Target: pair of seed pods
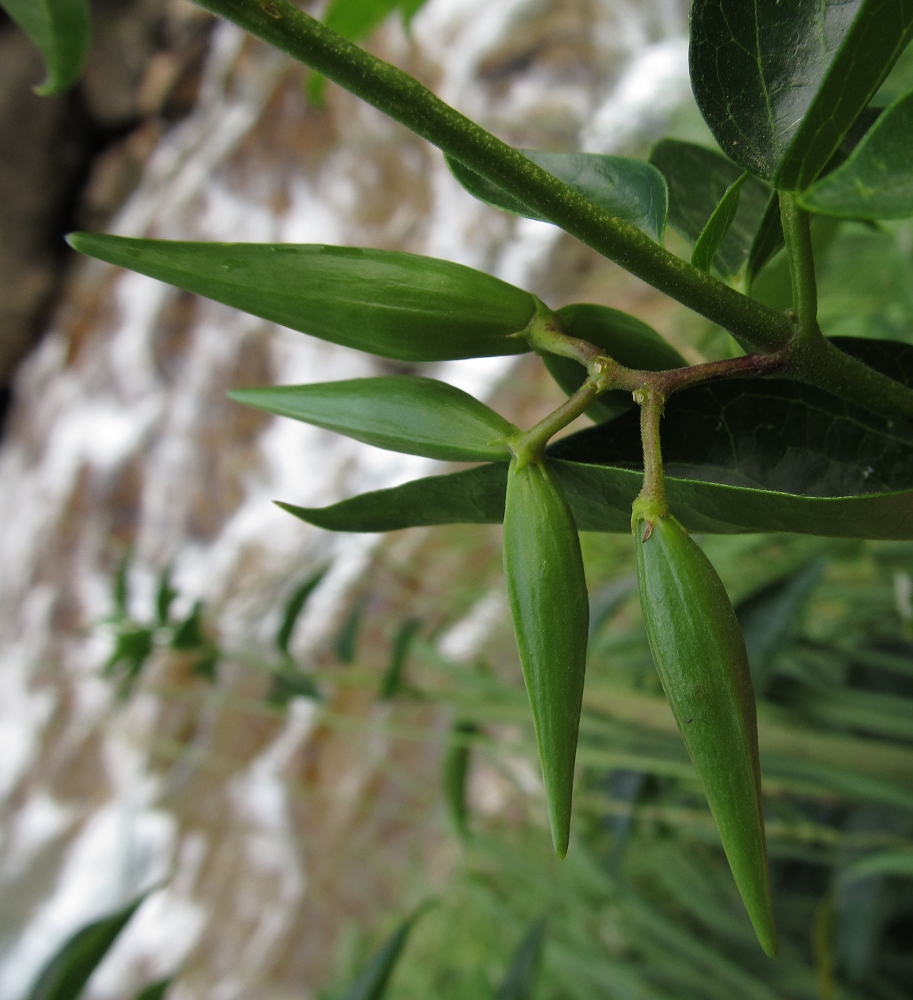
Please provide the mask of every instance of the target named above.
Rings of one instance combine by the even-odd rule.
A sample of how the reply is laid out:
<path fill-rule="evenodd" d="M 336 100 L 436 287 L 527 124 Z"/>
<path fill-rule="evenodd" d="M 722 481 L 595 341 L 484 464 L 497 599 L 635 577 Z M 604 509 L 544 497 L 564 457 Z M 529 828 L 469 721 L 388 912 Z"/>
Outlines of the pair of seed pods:
<path fill-rule="evenodd" d="M 744 639 L 726 590 L 706 555 L 669 512 L 648 518 L 636 510 L 633 522 L 641 603 L 651 651 L 667 696 L 691 758 L 700 777 L 740 893 L 765 953 L 775 955 L 777 944 L 770 890 L 761 800 L 755 705 Z M 579 541 L 571 510 L 546 460 L 524 464 L 514 458 L 509 471 L 504 524 L 504 560 L 513 620 L 536 728 L 555 849 L 563 856 L 568 846 L 574 763 L 583 690 L 588 624 L 588 600 Z"/>

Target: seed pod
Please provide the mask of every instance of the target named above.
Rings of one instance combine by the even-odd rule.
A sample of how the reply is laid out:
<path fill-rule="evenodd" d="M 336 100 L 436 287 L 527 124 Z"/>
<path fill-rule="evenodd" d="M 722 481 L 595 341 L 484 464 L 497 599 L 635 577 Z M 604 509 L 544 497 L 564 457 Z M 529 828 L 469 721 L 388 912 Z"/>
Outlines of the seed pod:
<path fill-rule="evenodd" d="M 555 850 L 563 858 L 568 846 L 574 769 L 585 667 L 589 610 L 585 579 L 577 529 L 569 505 L 545 461 L 520 465 L 514 458 L 508 474 L 504 523 L 504 564 L 515 633 L 534 720 Z"/>
<path fill-rule="evenodd" d="M 769 881 L 761 799 L 755 704 L 744 641 L 728 595 L 710 561 L 675 518 L 668 514 L 646 520 L 635 511 L 634 527 L 640 595 L 651 651 L 664 688 L 692 760 L 701 779 L 736 882 L 762 947 L 769 956 L 776 953 L 777 943 Z"/>

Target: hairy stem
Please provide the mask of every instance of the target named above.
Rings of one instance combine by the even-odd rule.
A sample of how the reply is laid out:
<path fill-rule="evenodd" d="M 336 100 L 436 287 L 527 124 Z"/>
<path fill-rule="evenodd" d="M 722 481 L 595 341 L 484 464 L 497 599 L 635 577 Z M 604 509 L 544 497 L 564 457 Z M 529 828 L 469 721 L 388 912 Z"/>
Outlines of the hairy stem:
<path fill-rule="evenodd" d="M 608 213 L 436 97 L 408 74 L 366 53 L 285 0 L 195 0 L 201 6 L 228 19 L 318 71 L 399 122 L 494 183 L 517 195 L 530 209 L 663 292 L 727 329 L 748 350 L 775 351 L 788 342 L 794 333 L 789 318 L 750 299 L 669 252 L 632 225 Z"/>
<path fill-rule="evenodd" d="M 810 226 L 810 215 L 797 204 L 794 195 L 781 190 L 780 195 L 781 216 L 792 285 L 793 305 L 799 327 L 798 337 L 803 340 L 822 336 L 817 320 L 817 289 Z"/>

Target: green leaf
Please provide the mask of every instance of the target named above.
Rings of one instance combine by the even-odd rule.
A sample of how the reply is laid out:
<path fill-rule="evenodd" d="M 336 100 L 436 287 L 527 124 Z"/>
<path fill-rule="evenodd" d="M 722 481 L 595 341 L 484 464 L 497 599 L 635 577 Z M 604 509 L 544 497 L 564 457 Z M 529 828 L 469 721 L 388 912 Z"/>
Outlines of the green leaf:
<path fill-rule="evenodd" d="M 343 996 L 342 1000 L 382 1000 L 387 994 L 387 988 L 393 972 L 400 958 L 412 929 L 427 907 L 422 906 L 405 920 L 370 960 L 360 975 Z"/>
<path fill-rule="evenodd" d="M 292 699 L 298 697 L 304 697 L 319 700 L 320 694 L 313 678 L 303 671 L 289 658 L 284 665 L 272 673 L 272 684 L 265 700 L 267 704 L 279 708 L 285 708 Z"/>
<path fill-rule="evenodd" d="M 664 138 L 652 148 L 650 160 L 665 176 L 669 190 L 669 225 L 692 244 L 696 243 L 728 191 L 743 176 L 744 170 L 718 152 L 693 143 Z M 745 266 L 763 223 L 771 193 L 769 185 L 750 176 L 743 184 L 731 224 L 722 239 L 712 259 L 712 268 L 720 277 L 729 278 L 738 274 Z M 779 210 L 777 206 L 776 219 L 779 224 Z M 778 236 L 782 243 L 782 229 Z"/>
<path fill-rule="evenodd" d="M 171 585 L 171 567 L 165 567 L 160 576 L 156 596 L 156 616 L 158 625 L 163 627 L 168 624 L 172 604 L 178 593 Z"/>
<path fill-rule="evenodd" d="M 125 618 L 129 615 L 129 576 L 132 559 L 132 550 L 128 550 L 120 561 L 113 581 L 112 592 L 112 597 L 115 608 L 115 612 L 118 617 Z"/>
<path fill-rule="evenodd" d="M 0 0 L 0 4 L 39 49 L 46 64 L 47 78 L 44 84 L 36 88 L 36 93 L 46 96 L 71 87 L 81 76 L 91 43 L 92 25 L 88 0 Z"/>
<path fill-rule="evenodd" d="M 520 353 L 529 349 L 524 339 L 508 337 L 524 329 L 536 312 L 532 295 L 488 275 L 449 261 L 390 251 L 316 245 L 230 244 L 163 241 L 77 233 L 68 236 L 71 246 L 85 254 L 142 273 L 285 326 L 339 344 L 404 361 L 417 362 Z"/>
<path fill-rule="evenodd" d="M 913 849 L 899 849 L 872 853 L 853 862 L 840 871 L 837 877 L 837 886 L 839 891 L 844 891 L 856 881 L 874 876 L 894 876 L 913 878 Z"/>
<path fill-rule="evenodd" d="M 700 270 L 709 272 L 720 246 L 731 228 L 737 212 L 742 187 L 750 175 L 746 172 L 741 175 L 726 191 L 701 232 L 693 248 L 691 263 Z"/>
<path fill-rule="evenodd" d="M 163 1000 L 173 982 L 173 978 L 166 978 L 153 983 L 144 988 L 135 996 L 134 1000 Z"/>
<path fill-rule="evenodd" d="M 735 610 L 745 639 L 754 690 L 759 695 L 764 694 L 768 686 L 774 661 L 790 640 L 798 619 L 812 591 L 818 583 L 826 565 L 824 560 L 816 559 L 801 567 L 797 571 L 766 585 L 739 603 Z"/>
<path fill-rule="evenodd" d="M 514 951 L 507 973 L 497 992 L 495 1000 L 532 1000 L 533 991 L 541 959 L 547 924 L 547 919 L 543 917 L 534 923 L 529 929 Z"/>
<path fill-rule="evenodd" d="M 216 669 L 220 656 L 219 648 L 204 634 L 202 619 L 202 602 L 198 601 L 194 605 L 188 617 L 176 627 L 171 637 L 170 646 L 175 650 L 199 653 L 192 667 L 193 674 L 211 682 L 217 679 Z"/>
<path fill-rule="evenodd" d="M 857 146 L 846 162 L 822 178 L 804 193 L 800 200 L 801 205 L 811 211 L 846 218 L 873 219 L 895 219 L 913 216 L 913 93 L 909 93 L 898 100 L 885 112 Z"/>
<path fill-rule="evenodd" d="M 443 779 L 444 795 L 451 821 L 456 832 L 462 838 L 466 838 L 469 834 L 468 820 L 469 814 L 467 795 L 467 781 L 471 758 L 471 741 L 479 732 L 478 726 L 472 721 L 462 720 L 455 723 L 452 728 L 450 742 L 445 752 L 443 764 Z"/>
<path fill-rule="evenodd" d="M 754 281 L 765 265 L 784 245 L 784 238 L 779 200 L 777 192 L 772 192 L 753 241 L 749 250 L 746 273 L 748 288 L 751 289 Z"/>
<path fill-rule="evenodd" d="M 409 619 L 400 626 L 394 638 L 389 665 L 383 676 L 378 694 L 379 700 L 390 700 L 395 698 L 402 688 L 402 680 L 407 658 L 413 642 L 422 624 L 419 619 Z"/>
<path fill-rule="evenodd" d="M 127 697 L 139 678 L 143 669 L 155 647 L 155 635 L 153 629 L 127 621 L 116 632 L 114 649 L 103 667 L 103 672 L 109 676 L 120 674 L 120 697 Z"/>
<path fill-rule="evenodd" d="M 516 458 L 510 466 L 506 491 L 503 538 L 505 575 L 520 659 L 533 716 L 555 851 L 564 858 L 569 840 L 574 771 L 586 659 L 588 631 L 588 600 L 577 526 L 560 486 L 546 461 L 519 466 Z"/>
<path fill-rule="evenodd" d="M 664 467 L 668 475 L 684 479 L 698 479 L 813 497 L 838 497 L 913 489 L 913 424 L 899 420 L 892 421 L 838 400 L 822 390 L 786 380 L 739 379 L 691 389 L 674 395 L 667 404 L 662 429 Z M 562 439 L 549 449 L 552 456 L 575 462 L 642 468 L 638 413 L 634 412 Z M 853 338 L 834 338 L 835 344 L 878 370 L 907 384 L 913 379 L 913 345 Z"/>
<path fill-rule="evenodd" d="M 572 304 L 557 311 L 566 334 L 594 344 L 615 360 L 629 368 L 657 371 L 687 366 L 685 359 L 651 327 L 634 317 L 606 306 L 583 304 Z M 576 361 L 551 354 L 543 354 L 543 361 L 556 382 L 569 396 L 577 391 L 586 379 L 586 369 Z M 597 423 L 609 420 L 632 408 L 635 404 L 630 393 L 618 390 L 605 393 L 585 411 Z"/>
<path fill-rule="evenodd" d="M 800 191 L 812 184 L 831 159 L 855 121 L 872 98 L 913 35 L 913 3 L 908 0 L 794 0 L 787 4 L 774 0 L 746 3 L 742 0 L 694 0 L 691 16 L 691 79 L 698 105 L 723 151 L 744 168 L 786 190 Z"/>
<path fill-rule="evenodd" d="M 75 933 L 61 948 L 42 971 L 28 995 L 28 1000 L 77 1000 L 90 977 L 108 952 L 121 932 L 148 894 L 147 893 L 134 900 L 112 915 L 90 923 Z"/>
<path fill-rule="evenodd" d="M 289 644 L 295 625 L 310 596 L 326 574 L 327 567 L 322 567 L 296 587 L 288 599 L 285 606 L 282 620 L 275 639 L 275 644 L 279 651 L 285 654 L 289 652 Z"/>
<path fill-rule="evenodd" d="M 669 477 L 665 478 L 671 510 L 689 531 L 702 533 L 783 532 L 845 538 L 913 540 L 913 523 L 910 518 L 913 490 L 832 498 L 820 498 Z M 499 523 L 503 520 L 507 467 L 500 462 L 453 474 L 423 478 L 398 487 L 367 493 L 324 508 L 304 508 L 280 502 L 279 506 L 308 523 L 333 531 L 384 532 L 416 526 L 451 524 Z M 555 460 L 554 469 L 572 509 L 579 531 L 629 533 L 631 506 L 642 485 L 642 473 L 632 469 Z"/>
<path fill-rule="evenodd" d="M 349 665 L 355 661 L 357 653 L 357 644 L 364 611 L 367 603 L 367 598 L 362 598 L 355 603 L 344 622 L 335 642 L 335 653 L 341 663 Z"/>
<path fill-rule="evenodd" d="M 378 447 L 448 461 L 509 460 L 511 452 L 504 440 L 519 431 L 514 426 L 485 405 L 460 389 L 434 379 L 404 375 L 302 385 L 236 390 L 228 394 L 233 400 L 276 414 L 304 421 Z"/>
<path fill-rule="evenodd" d="M 632 224 L 658 242 L 662 241 L 668 206 L 668 197 L 665 180 L 656 168 L 642 161 L 625 157 L 600 154 L 550 152 L 521 149 L 523 155 L 609 213 Z M 526 217 L 545 221 L 513 195 L 505 191 L 453 158 L 446 156 L 447 163 L 456 180 L 475 197 L 489 205 Z"/>

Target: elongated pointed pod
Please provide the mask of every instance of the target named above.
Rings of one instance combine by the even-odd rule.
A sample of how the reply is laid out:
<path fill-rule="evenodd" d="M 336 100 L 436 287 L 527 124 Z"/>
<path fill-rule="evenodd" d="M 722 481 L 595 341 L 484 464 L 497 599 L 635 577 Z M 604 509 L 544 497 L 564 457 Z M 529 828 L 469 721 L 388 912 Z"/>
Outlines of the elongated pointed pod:
<path fill-rule="evenodd" d="M 777 935 L 773 916 L 761 800 L 755 704 L 744 640 L 726 590 L 709 560 L 672 514 L 651 510 L 649 500 L 635 503 L 633 521 L 641 602 L 652 654 L 664 688 L 692 760 L 700 776 L 736 882 L 762 948 L 771 957 L 777 952 Z"/>
<path fill-rule="evenodd" d="M 515 633 L 535 726 L 555 851 L 563 858 L 568 848 L 574 770 L 585 667 L 588 621 L 588 598 L 577 529 L 567 500 L 545 461 L 524 464 L 514 458 L 508 474 L 504 522 L 504 564 Z"/>

